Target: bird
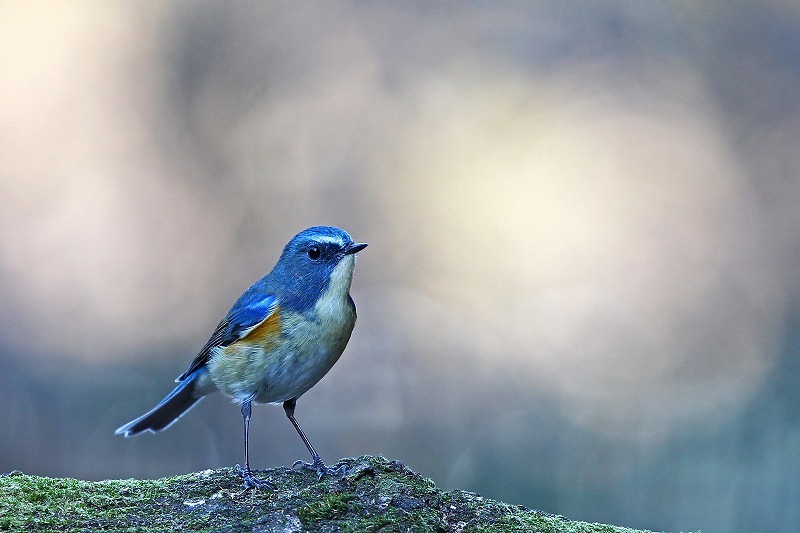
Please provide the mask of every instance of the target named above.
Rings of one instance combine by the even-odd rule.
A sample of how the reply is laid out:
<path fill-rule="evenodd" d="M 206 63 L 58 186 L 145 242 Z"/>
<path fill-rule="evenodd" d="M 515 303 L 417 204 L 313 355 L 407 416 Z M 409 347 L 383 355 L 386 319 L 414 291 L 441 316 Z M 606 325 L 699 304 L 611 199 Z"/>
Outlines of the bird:
<path fill-rule="evenodd" d="M 249 450 L 249 425 L 253 403 L 280 404 L 311 455 L 313 462 L 297 461 L 292 466 L 314 470 L 320 477 L 339 472 L 326 466 L 301 428 L 294 415 L 297 400 L 324 377 L 341 356 L 349 340 L 357 319 L 356 306 L 349 293 L 358 252 L 367 247 L 367 243 L 356 243 L 345 230 L 331 226 L 316 226 L 301 231 L 287 243 L 273 269 L 244 292 L 221 321 L 185 372 L 175 380 L 179 384 L 151 410 L 117 429 L 114 433 L 130 437 L 146 431 L 155 433 L 168 428 L 205 396 L 219 390 L 241 406 L 244 428 L 244 467 L 235 466 L 246 488 L 272 488 L 268 482 L 258 479 L 250 469 Z"/>

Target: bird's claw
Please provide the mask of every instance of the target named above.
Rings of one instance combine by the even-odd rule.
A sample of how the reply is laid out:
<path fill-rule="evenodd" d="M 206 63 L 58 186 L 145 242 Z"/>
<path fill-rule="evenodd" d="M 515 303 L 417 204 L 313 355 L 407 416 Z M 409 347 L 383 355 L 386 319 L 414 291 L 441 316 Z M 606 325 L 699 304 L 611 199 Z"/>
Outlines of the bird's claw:
<path fill-rule="evenodd" d="M 325 465 L 323 461 L 319 457 L 315 457 L 313 463 L 309 463 L 301 460 L 295 461 L 292 466 L 292 470 L 299 468 L 308 470 L 312 470 L 317 473 L 319 479 L 321 480 L 325 474 L 332 476 L 343 475 L 346 473 L 346 465 L 342 464 L 335 468 L 331 468 Z"/>
<path fill-rule="evenodd" d="M 245 490 L 252 488 L 259 489 L 274 489 L 274 487 L 271 483 L 257 479 L 249 468 L 244 468 L 237 464 L 236 467 L 236 471 L 239 476 L 243 478 L 243 482 Z"/>

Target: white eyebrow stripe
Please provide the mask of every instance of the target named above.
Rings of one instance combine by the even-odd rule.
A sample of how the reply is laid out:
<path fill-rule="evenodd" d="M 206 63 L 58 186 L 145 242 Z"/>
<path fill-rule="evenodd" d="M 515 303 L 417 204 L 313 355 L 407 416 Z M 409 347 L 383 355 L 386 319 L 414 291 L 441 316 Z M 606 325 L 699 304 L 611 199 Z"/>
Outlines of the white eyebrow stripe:
<path fill-rule="evenodd" d="M 319 236 L 314 238 L 315 241 L 321 243 L 331 243 L 336 244 L 343 247 L 344 243 L 341 238 L 333 236 Z"/>

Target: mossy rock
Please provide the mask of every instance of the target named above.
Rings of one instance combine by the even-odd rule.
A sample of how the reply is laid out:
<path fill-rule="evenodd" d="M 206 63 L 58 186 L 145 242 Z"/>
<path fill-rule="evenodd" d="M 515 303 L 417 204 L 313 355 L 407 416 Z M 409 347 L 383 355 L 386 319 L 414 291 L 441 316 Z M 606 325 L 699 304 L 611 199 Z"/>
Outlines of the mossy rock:
<path fill-rule="evenodd" d="M 243 489 L 241 480 L 232 467 L 155 480 L 112 480 L 95 482 L 34 476 L 14 472 L 0 476 L 0 530 L 79 531 L 260 531 L 381 532 L 404 531 L 480 532 L 489 531 L 560 532 L 633 532 L 637 530 L 605 525 L 570 521 L 562 517 L 499 502 L 465 491 L 440 491 L 431 481 L 408 469 L 402 463 L 378 457 L 365 456 L 357 459 L 343 459 L 334 467 L 345 466 L 346 474 L 318 479 L 314 472 L 280 468 L 257 472 L 258 477 L 272 484 L 275 489 Z"/>

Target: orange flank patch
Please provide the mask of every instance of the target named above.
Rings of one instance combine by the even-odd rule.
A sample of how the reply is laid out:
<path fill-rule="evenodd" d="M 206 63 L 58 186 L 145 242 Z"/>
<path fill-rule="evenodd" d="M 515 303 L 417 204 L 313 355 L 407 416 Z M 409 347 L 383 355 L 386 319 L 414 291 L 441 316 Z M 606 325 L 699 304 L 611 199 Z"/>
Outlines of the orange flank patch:
<path fill-rule="evenodd" d="M 244 337 L 237 342 L 241 342 L 265 345 L 276 343 L 281 333 L 281 320 L 279 307 L 276 307 L 271 314 L 255 327 Z"/>

